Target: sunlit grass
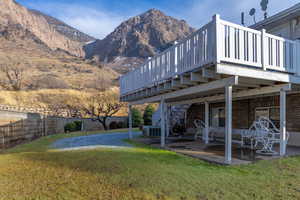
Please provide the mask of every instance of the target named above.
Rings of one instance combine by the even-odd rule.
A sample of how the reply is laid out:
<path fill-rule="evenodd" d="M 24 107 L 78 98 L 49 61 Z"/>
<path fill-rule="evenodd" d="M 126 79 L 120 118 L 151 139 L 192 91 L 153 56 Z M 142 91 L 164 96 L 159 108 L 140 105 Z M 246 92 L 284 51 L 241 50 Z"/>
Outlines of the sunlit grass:
<path fill-rule="evenodd" d="M 23 145 L 7 151 L 0 155 L 0 199 L 73 199 L 103 199 L 107 200 L 114 199 L 118 200 L 153 199 L 258 199 L 300 199 L 300 157 L 295 157 L 272 161 L 262 161 L 255 164 L 231 167 L 213 165 L 206 162 L 183 156 L 171 152 L 139 145 L 131 149 L 106 149 L 100 148 L 92 150 L 59 151 L 48 148 L 57 139 L 95 133 L 75 133 L 67 135 L 63 134 L 43 138 L 28 144 Z"/>

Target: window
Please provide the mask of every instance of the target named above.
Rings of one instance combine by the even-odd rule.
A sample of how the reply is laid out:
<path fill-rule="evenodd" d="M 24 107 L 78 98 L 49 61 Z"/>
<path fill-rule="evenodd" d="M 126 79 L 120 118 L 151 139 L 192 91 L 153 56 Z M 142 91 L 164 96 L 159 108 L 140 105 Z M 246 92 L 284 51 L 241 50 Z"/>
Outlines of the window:
<path fill-rule="evenodd" d="M 266 117 L 270 119 L 278 128 L 280 124 L 280 108 L 278 107 L 265 107 L 263 108 L 256 108 L 255 113 L 255 119 L 258 119 L 260 117 Z"/>
<path fill-rule="evenodd" d="M 222 106 L 222 108 L 213 108 L 212 111 L 212 120 L 211 118 L 212 123 L 212 127 L 218 128 L 219 127 L 225 127 L 225 110 Z"/>
<path fill-rule="evenodd" d="M 256 108 L 255 113 L 255 118 L 256 120 L 260 118 L 261 117 L 271 118 L 270 117 L 269 108 Z"/>

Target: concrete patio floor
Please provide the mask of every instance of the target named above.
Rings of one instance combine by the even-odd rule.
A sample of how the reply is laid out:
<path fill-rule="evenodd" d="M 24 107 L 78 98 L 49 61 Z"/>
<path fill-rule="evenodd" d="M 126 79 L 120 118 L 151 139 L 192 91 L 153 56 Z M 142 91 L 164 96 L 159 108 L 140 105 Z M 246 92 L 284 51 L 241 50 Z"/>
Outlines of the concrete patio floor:
<path fill-rule="evenodd" d="M 204 144 L 201 140 L 194 141 L 190 138 L 168 138 L 166 141 L 166 145 L 164 149 L 176 152 L 185 155 L 203 160 L 211 163 L 224 165 L 224 157 L 225 147 L 224 143 L 220 142 L 213 142 L 209 144 Z M 248 164 L 253 163 L 260 160 L 268 160 L 282 158 L 278 155 L 272 155 L 274 156 L 257 154 L 255 150 L 251 150 L 250 148 L 241 148 L 240 145 L 234 144 L 232 146 L 232 161 L 231 165 L 235 165 Z M 148 138 L 144 137 L 142 138 L 135 138 L 134 140 L 137 142 L 149 145 L 153 147 L 160 148 L 160 138 Z M 285 157 L 292 156 L 300 155 L 300 147 L 287 146 L 287 153 Z M 280 147 L 273 148 L 278 152 Z"/>

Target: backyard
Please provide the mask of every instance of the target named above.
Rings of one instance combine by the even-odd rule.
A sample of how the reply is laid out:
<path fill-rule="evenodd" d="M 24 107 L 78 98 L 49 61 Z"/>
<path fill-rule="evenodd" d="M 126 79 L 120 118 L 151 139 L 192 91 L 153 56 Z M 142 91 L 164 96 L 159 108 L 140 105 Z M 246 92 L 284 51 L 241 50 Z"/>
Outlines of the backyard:
<path fill-rule="evenodd" d="M 72 134 L 61 134 L 42 138 L 28 144 L 21 145 L 12 149 L 4 151 L 0 156 L 0 199 L 6 200 L 31 199 L 70 199 L 74 200 L 101 199 L 109 200 L 114 199 L 118 200 L 153 199 L 176 199 L 180 200 L 191 199 L 201 200 L 206 199 L 300 199 L 300 157 L 293 157 L 270 161 L 260 161 L 254 164 L 239 166 L 221 166 L 215 165 L 167 151 L 134 144 L 134 148 L 98 148 L 94 149 L 61 151 L 51 148 L 51 144 L 59 139 L 84 135 L 91 135 L 96 133 L 76 133 Z M 109 134 L 107 131 L 97 134 Z M 126 134 L 124 130 L 117 131 Z"/>

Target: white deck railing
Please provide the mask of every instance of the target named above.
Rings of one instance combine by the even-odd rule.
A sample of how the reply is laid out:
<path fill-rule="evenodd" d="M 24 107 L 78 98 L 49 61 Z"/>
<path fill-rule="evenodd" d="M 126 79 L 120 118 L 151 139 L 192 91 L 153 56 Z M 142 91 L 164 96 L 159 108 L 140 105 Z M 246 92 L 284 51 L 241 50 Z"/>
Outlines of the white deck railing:
<path fill-rule="evenodd" d="M 216 15 L 211 22 L 207 24 L 191 35 L 163 52 L 146 61 L 143 65 L 128 73 L 120 77 L 120 88 L 121 96 L 143 88 L 152 86 L 160 83 L 178 75 L 200 68 L 205 65 L 226 62 L 260 68 L 264 71 L 268 69 L 291 73 L 298 73 L 297 67 L 300 63 L 300 59 L 297 59 L 297 53 L 300 53 L 299 42 L 290 40 L 266 33 L 264 30 L 259 31 L 242 26 L 222 20 Z"/>

